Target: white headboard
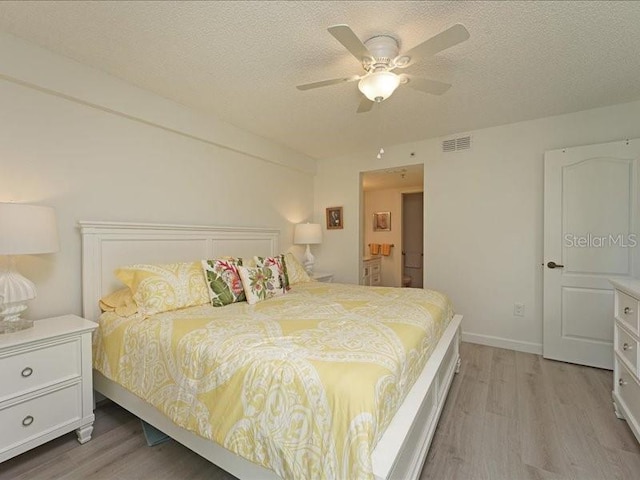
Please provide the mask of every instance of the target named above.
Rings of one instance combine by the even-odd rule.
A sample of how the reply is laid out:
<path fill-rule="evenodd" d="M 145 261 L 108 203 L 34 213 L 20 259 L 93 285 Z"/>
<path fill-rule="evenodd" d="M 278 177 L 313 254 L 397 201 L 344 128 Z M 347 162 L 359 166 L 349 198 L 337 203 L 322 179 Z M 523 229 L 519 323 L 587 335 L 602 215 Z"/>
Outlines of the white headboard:
<path fill-rule="evenodd" d="M 226 256 L 251 257 L 255 255 L 265 256 L 278 254 L 279 250 L 279 230 L 275 229 L 244 227 L 228 227 L 149 224 L 79 221 L 82 238 L 82 273 L 83 317 L 95 321 L 100 313 L 98 302 L 101 297 L 116 290 L 122 286 L 114 275 L 114 270 L 119 267 L 136 263 L 167 263 L 189 261 Z"/>

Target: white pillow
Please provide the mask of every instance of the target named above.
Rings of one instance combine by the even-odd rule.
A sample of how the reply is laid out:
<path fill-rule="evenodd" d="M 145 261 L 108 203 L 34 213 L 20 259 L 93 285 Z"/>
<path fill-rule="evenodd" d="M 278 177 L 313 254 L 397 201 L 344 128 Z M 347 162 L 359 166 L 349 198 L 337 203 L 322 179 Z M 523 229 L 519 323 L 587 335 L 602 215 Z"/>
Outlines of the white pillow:
<path fill-rule="evenodd" d="M 250 267 L 238 266 L 238 271 L 241 279 L 245 294 L 248 303 L 253 305 L 259 302 L 276 296 L 283 295 L 286 291 L 286 287 L 282 284 L 280 270 L 276 265 L 265 267 Z"/>
<path fill-rule="evenodd" d="M 298 283 L 304 283 L 311 282 L 311 279 L 300 262 L 296 258 L 291 252 L 285 254 L 285 261 L 286 269 L 288 276 L 289 285 L 294 285 Z"/>

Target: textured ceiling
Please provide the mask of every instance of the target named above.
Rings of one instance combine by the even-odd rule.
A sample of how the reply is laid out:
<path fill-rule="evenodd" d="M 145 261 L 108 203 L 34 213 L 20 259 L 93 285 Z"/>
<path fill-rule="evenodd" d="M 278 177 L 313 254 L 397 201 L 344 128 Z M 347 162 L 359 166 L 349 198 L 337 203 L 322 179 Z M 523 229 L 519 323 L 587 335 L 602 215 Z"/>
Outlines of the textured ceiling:
<path fill-rule="evenodd" d="M 640 2 L 327 2 L 78 2 L 0 2 L 0 30 L 6 31 L 186 105 L 211 112 L 223 120 L 317 158 L 332 157 L 382 143 L 388 145 L 640 99 Z M 452 83 L 453 87 L 442 97 L 431 96 L 403 87 L 369 114 L 355 114 L 360 96 L 355 82 L 302 92 L 294 88 L 297 84 L 362 73 L 358 62 L 325 30 L 329 25 L 347 23 L 362 40 L 381 33 L 395 35 L 404 51 L 458 22 L 467 26 L 471 39 L 409 69 L 409 73 Z"/>

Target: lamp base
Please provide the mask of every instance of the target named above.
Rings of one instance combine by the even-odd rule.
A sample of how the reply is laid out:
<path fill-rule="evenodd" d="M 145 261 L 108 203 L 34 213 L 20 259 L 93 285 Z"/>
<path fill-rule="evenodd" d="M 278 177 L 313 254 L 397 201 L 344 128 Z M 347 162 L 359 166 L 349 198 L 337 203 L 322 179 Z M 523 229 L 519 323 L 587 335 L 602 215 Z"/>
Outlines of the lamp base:
<path fill-rule="evenodd" d="M 313 275 L 313 269 L 315 261 L 315 258 L 311 253 L 309 244 L 307 244 L 305 253 L 303 259 L 303 264 L 306 272 L 311 278 Z"/>
<path fill-rule="evenodd" d="M 17 319 L 19 320 L 0 320 L 0 334 L 5 334 L 14 333 L 19 331 L 28 329 L 33 327 L 33 320 Z"/>
<path fill-rule="evenodd" d="M 13 257 L 9 257 L 8 267 L 0 272 L 0 319 L 3 323 L 18 322 L 22 321 L 19 316 L 27 309 L 27 301 L 36 297 L 36 289 L 34 284 L 15 270 L 15 262 Z"/>
<path fill-rule="evenodd" d="M 27 308 L 26 302 L 12 302 L 10 303 L 0 303 L 0 320 L 8 322 L 17 321 L 21 320 L 20 316 Z"/>

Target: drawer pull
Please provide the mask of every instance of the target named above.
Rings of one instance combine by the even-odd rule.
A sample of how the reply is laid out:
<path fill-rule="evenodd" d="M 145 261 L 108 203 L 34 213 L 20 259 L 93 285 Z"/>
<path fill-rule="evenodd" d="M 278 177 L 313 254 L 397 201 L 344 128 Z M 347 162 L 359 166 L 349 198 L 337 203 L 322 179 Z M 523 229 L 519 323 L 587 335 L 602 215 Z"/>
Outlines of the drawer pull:
<path fill-rule="evenodd" d="M 33 371 L 33 369 L 29 367 L 27 367 L 22 370 L 21 375 L 22 377 L 26 378 L 32 375 Z"/>
<path fill-rule="evenodd" d="M 628 350 L 632 350 L 632 346 L 629 344 L 625 342 L 623 345 L 623 350 L 626 351 Z"/>
<path fill-rule="evenodd" d="M 22 421 L 22 425 L 25 427 L 30 426 L 34 421 L 34 417 L 30 415 L 28 416 L 26 416 Z"/>
<path fill-rule="evenodd" d="M 624 314 L 628 314 L 626 315 L 633 313 L 633 310 L 629 307 L 625 307 L 624 310 Z"/>

